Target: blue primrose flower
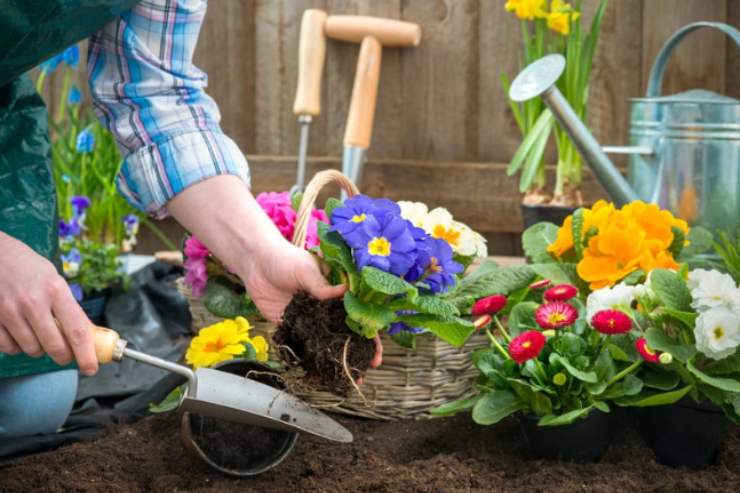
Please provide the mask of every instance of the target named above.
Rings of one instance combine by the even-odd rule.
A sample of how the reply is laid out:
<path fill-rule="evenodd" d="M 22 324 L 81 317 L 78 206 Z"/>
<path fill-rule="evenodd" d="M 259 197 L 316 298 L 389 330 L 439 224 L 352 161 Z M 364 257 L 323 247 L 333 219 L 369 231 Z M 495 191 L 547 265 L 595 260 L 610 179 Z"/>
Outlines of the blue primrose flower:
<path fill-rule="evenodd" d="M 399 321 L 390 324 L 388 332 L 389 335 L 394 335 L 399 333 L 403 331 L 408 332 L 413 334 L 417 334 L 421 333 L 425 331 L 425 329 L 420 327 L 413 327 L 409 325 L 404 322 Z M 398 316 L 407 315 L 412 315 L 418 313 L 413 310 L 401 310 L 396 312 Z"/>
<path fill-rule="evenodd" d="M 95 144 L 95 137 L 91 129 L 87 127 L 78 134 L 76 142 L 76 148 L 77 152 L 82 153 L 90 153 L 94 150 Z"/>
<path fill-rule="evenodd" d="M 77 105 L 81 103 L 82 98 L 82 94 L 80 90 L 75 86 L 73 86 L 68 95 L 68 99 L 67 100 L 69 105 Z"/>
<path fill-rule="evenodd" d="M 429 237 L 426 231 L 413 225 L 410 221 L 407 221 L 412 235 L 415 241 L 417 250 L 414 264 L 405 276 L 405 280 L 412 283 L 418 281 L 426 272 L 427 267 L 430 262 L 430 247 L 427 241 Z"/>
<path fill-rule="evenodd" d="M 339 207 L 332 212 L 331 221 L 331 231 L 337 231 L 350 244 L 354 235 L 361 227 L 363 223 L 369 215 L 380 216 L 390 213 L 400 217 L 400 207 L 394 202 L 387 199 L 373 199 L 364 195 L 360 195 L 347 199 L 342 207 Z"/>
<path fill-rule="evenodd" d="M 385 214 L 380 216 L 370 215 L 362 222 L 362 227 L 355 230 L 349 243 L 353 247 L 358 268 L 362 269 L 369 265 L 401 277 L 405 276 L 416 260 L 416 243 L 409 228 L 410 223 L 400 217 L 393 214 Z"/>
<path fill-rule="evenodd" d="M 425 240 L 428 250 L 428 263 L 425 270 L 427 275 L 422 280 L 428 287 L 431 292 L 436 293 L 441 293 L 445 292 L 456 284 L 456 279 L 455 275 L 460 273 L 465 269 L 461 264 L 453 260 L 454 255 L 451 246 L 444 240 L 430 237 Z"/>

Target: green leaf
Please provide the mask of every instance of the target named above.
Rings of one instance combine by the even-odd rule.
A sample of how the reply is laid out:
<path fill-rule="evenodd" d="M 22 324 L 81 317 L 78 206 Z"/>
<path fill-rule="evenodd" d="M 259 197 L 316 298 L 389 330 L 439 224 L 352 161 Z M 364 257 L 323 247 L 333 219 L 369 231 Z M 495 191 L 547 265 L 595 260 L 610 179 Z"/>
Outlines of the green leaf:
<path fill-rule="evenodd" d="M 729 392 L 740 393 L 740 382 L 734 379 L 729 378 L 713 377 L 706 374 L 695 367 L 693 363 L 693 358 L 688 360 L 686 364 L 688 370 L 701 381 L 710 386 Z"/>
<path fill-rule="evenodd" d="M 496 423 L 516 412 L 527 408 L 527 405 L 519 399 L 516 395 L 509 391 L 501 390 L 495 390 L 481 394 L 477 402 L 474 404 L 472 414 L 473 419 L 477 424 L 484 425 L 491 425 Z"/>
<path fill-rule="evenodd" d="M 479 268 L 460 282 L 457 288 L 443 296 L 444 299 L 462 309 L 468 309 L 475 300 L 493 294 L 508 294 L 529 285 L 536 274 L 527 264 L 502 268 L 498 267 L 492 270 L 488 268 L 480 274 L 476 275 Z"/>
<path fill-rule="evenodd" d="M 678 360 L 685 363 L 696 353 L 696 349 L 692 346 L 684 345 L 676 341 L 667 334 L 662 329 L 655 327 L 650 327 L 645 331 L 644 335 L 648 345 L 651 349 L 669 353 Z"/>
<path fill-rule="evenodd" d="M 572 232 L 574 248 L 576 254 L 576 258 L 579 262 L 582 259 L 584 246 L 582 241 L 584 220 L 584 208 L 579 208 L 573 213 L 572 228 Z"/>
<path fill-rule="evenodd" d="M 600 396 L 600 399 L 609 400 L 614 400 L 626 396 L 633 396 L 639 394 L 643 388 L 643 381 L 639 378 L 633 375 L 628 375 L 624 380 L 614 384 Z"/>
<path fill-rule="evenodd" d="M 740 373 L 740 353 L 735 352 L 735 354 L 718 361 L 713 361 L 705 366 L 704 372 L 710 375 L 725 375 L 737 373 Z"/>
<path fill-rule="evenodd" d="M 488 377 L 494 374 L 498 374 L 500 367 L 497 360 L 498 355 L 495 349 L 491 347 L 486 347 L 474 351 L 471 358 L 477 369 L 484 375 Z"/>
<path fill-rule="evenodd" d="M 547 252 L 547 247 L 557 239 L 558 226 L 554 224 L 546 222 L 541 222 L 527 228 L 522 235 L 522 246 L 525 254 L 532 262 L 539 263 L 553 262 L 553 258 L 551 254 Z"/>
<path fill-rule="evenodd" d="M 627 285 L 636 285 L 642 280 L 645 275 L 645 271 L 639 269 L 634 271 L 628 275 L 624 278 L 623 278 L 621 282 Z"/>
<path fill-rule="evenodd" d="M 329 226 L 322 222 L 317 222 L 317 231 L 320 241 L 320 249 L 323 255 L 323 260 L 333 268 L 343 271 L 348 277 L 349 289 L 354 292 L 359 288 L 359 276 L 349 247 L 342 239 L 338 233 L 329 231 Z"/>
<path fill-rule="evenodd" d="M 673 391 L 661 393 L 654 393 L 648 392 L 633 396 L 624 397 L 615 401 L 618 405 L 625 407 L 646 407 L 666 405 L 675 403 L 684 397 L 693 387 L 692 385 L 687 385 L 686 387 Z"/>
<path fill-rule="evenodd" d="M 681 253 L 684 247 L 686 240 L 686 236 L 682 230 L 676 226 L 672 226 L 671 231 L 674 236 L 672 241 L 668 248 L 668 250 L 674 258 L 677 258 Z"/>
<path fill-rule="evenodd" d="M 539 173 L 544 173 L 544 152 L 549 138 L 552 125 L 546 128 L 544 132 L 536 136 L 530 151 L 527 155 L 525 164 L 520 179 L 520 192 L 524 193 L 531 188 L 535 179 Z"/>
<path fill-rule="evenodd" d="M 540 115 L 534 125 L 526 135 L 516 152 L 507 168 L 507 175 L 511 176 L 517 172 L 527 157 L 534 152 L 534 148 L 537 147 L 538 141 L 544 138 L 545 143 L 551 127 L 553 123 L 553 115 L 549 110 L 545 110 Z"/>
<path fill-rule="evenodd" d="M 564 332 L 553 339 L 552 346 L 557 352 L 567 357 L 574 357 L 584 352 L 587 347 L 587 342 L 579 336 L 568 332 Z"/>
<path fill-rule="evenodd" d="M 152 403 L 149 404 L 149 411 L 155 414 L 168 412 L 176 410 L 179 406 L 181 400 L 184 393 L 184 384 L 175 388 L 158 404 Z"/>
<path fill-rule="evenodd" d="M 439 316 L 444 318 L 448 318 L 460 315 L 460 312 L 456 306 L 451 303 L 433 295 L 420 295 L 409 301 L 409 304 L 415 309 L 420 312 Z"/>
<path fill-rule="evenodd" d="M 692 329 L 694 328 L 696 319 L 698 315 L 694 312 L 681 311 L 668 308 L 663 308 L 662 311 L 670 317 L 686 326 L 687 328 Z"/>
<path fill-rule="evenodd" d="M 344 306 L 349 318 L 356 322 L 362 329 L 361 334 L 365 337 L 370 338 L 375 336 L 377 332 L 386 328 L 396 319 L 396 315 L 394 311 L 382 306 L 367 303 L 361 300 L 348 291 L 344 296 Z"/>
<path fill-rule="evenodd" d="M 533 270 L 541 277 L 549 280 L 554 284 L 569 284 L 578 285 L 579 282 L 576 271 L 576 265 L 567 263 L 540 263 L 532 265 Z"/>
<path fill-rule="evenodd" d="M 662 303 L 667 307 L 673 310 L 687 312 L 691 312 L 691 302 L 692 300 L 690 292 L 684 280 L 680 278 L 676 272 L 665 269 L 654 269 L 651 274 L 651 284 L 652 288 Z"/>
<path fill-rule="evenodd" d="M 416 339 L 415 334 L 404 330 L 402 330 L 390 336 L 392 340 L 400 346 L 405 348 L 414 350 L 416 347 Z"/>
<path fill-rule="evenodd" d="M 334 197 L 329 197 L 325 204 L 324 210 L 327 216 L 327 217 L 331 218 L 333 213 L 335 209 L 342 206 L 342 201 Z"/>
<path fill-rule="evenodd" d="M 394 275 L 371 266 L 367 266 L 362 269 L 361 274 L 361 279 L 368 287 L 374 291 L 388 295 L 407 295 L 416 296 L 418 291 L 415 287 L 406 281 Z"/>
<path fill-rule="evenodd" d="M 509 315 L 507 323 L 510 334 L 514 337 L 525 331 L 536 327 L 535 312 L 539 305 L 533 301 L 526 301 L 517 304 L 513 307 Z"/>
<path fill-rule="evenodd" d="M 692 226 L 687 237 L 689 244 L 685 245 L 681 253 L 677 259 L 680 262 L 689 262 L 697 255 L 707 252 L 712 248 L 714 239 L 711 231 L 701 226 Z"/>
<path fill-rule="evenodd" d="M 543 417 L 538 421 L 539 426 L 560 426 L 570 424 L 576 420 L 587 415 L 591 411 L 594 406 L 590 404 L 590 406 L 574 410 L 561 415 L 553 415 L 551 414 Z"/>
<path fill-rule="evenodd" d="M 552 403 L 549 397 L 544 394 L 533 389 L 529 383 L 518 379 L 507 379 L 508 382 L 520 400 L 527 404 L 530 409 L 538 416 L 543 416 L 552 413 L 553 410 Z"/>
<path fill-rule="evenodd" d="M 299 210 L 301 202 L 303 198 L 303 192 L 297 191 L 291 196 L 291 204 L 292 208 L 296 213 Z"/>
<path fill-rule="evenodd" d="M 454 415 L 460 412 L 472 409 L 480 397 L 480 394 L 468 397 L 467 397 L 443 404 L 430 410 L 430 414 L 441 417 Z"/>
<path fill-rule="evenodd" d="M 250 342 L 246 342 L 243 344 L 245 348 L 245 352 L 238 356 L 240 359 L 244 359 L 250 361 L 257 361 L 257 353 L 255 348 Z"/>
<path fill-rule="evenodd" d="M 217 277 L 210 277 L 205 288 L 203 301 L 206 308 L 213 314 L 219 317 L 226 318 L 234 318 L 238 316 L 248 317 L 257 313 L 257 309 L 249 299 L 242 293 L 237 292 L 237 288 L 224 279 Z"/>
<path fill-rule="evenodd" d="M 462 347 L 474 330 L 473 323 L 467 320 L 458 317 L 442 318 L 427 314 L 413 314 L 409 315 L 402 315 L 398 318 L 412 327 L 418 327 L 426 329 L 454 347 Z"/>
<path fill-rule="evenodd" d="M 595 372 L 591 371 L 584 371 L 580 370 L 573 365 L 568 358 L 566 358 L 557 354 L 553 359 L 561 363 L 566 370 L 570 374 L 577 379 L 589 383 L 595 383 L 597 380 L 597 376 Z"/>
<path fill-rule="evenodd" d="M 654 389 L 667 391 L 674 389 L 680 382 L 680 378 L 678 374 L 669 371 L 647 370 L 643 370 L 641 375 L 645 386 Z"/>

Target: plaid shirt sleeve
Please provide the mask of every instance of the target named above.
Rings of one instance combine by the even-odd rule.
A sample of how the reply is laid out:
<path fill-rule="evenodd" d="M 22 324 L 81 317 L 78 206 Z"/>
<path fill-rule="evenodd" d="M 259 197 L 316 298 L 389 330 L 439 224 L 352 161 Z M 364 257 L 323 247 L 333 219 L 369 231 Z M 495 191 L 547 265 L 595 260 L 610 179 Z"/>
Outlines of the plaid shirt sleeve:
<path fill-rule="evenodd" d="M 115 136 L 124 160 L 118 179 L 119 189 L 134 206 L 157 217 L 166 217 L 166 203 L 185 188 L 209 177 L 226 174 L 237 175 L 249 186 L 250 175 L 246 159 L 236 144 L 219 128 L 220 114 L 215 101 L 206 94 L 207 76 L 191 63 L 208 0 L 144 0 L 93 36 L 90 41 L 88 60 L 88 77 L 95 108 L 99 118 Z"/>

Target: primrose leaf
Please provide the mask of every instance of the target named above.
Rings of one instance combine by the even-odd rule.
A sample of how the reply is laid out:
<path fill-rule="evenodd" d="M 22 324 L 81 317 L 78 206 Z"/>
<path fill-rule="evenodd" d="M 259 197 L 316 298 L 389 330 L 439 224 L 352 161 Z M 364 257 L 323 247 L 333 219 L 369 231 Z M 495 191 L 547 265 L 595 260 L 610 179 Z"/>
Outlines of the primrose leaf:
<path fill-rule="evenodd" d="M 374 291 L 388 295 L 409 295 L 414 298 L 418 292 L 415 287 L 406 281 L 394 275 L 371 266 L 367 266 L 362 269 L 361 276 L 363 282 Z"/>
<path fill-rule="evenodd" d="M 544 222 L 540 222 L 526 229 L 522 235 L 522 245 L 526 256 L 536 263 L 545 263 L 553 261 L 553 257 L 547 250 L 548 246 L 556 240 L 559 227 L 552 223 Z"/>
<path fill-rule="evenodd" d="M 455 305 L 436 296 L 424 295 L 415 297 L 413 300 L 410 300 L 410 306 L 420 312 L 447 318 L 460 315 L 460 312 Z"/>
<path fill-rule="evenodd" d="M 700 380 L 706 384 L 721 390 L 728 391 L 726 392 L 740 393 L 740 382 L 735 379 L 731 378 L 714 377 L 710 376 L 696 368 L 691 358 L 686 365 L 688 370 Z"/>
<path fill-rule="evenodd" d="M 533 264 L 531 267 L 538 275 L 544 279 L 550 280 L 554 284 L 572 284 L 578 286 L 581 282 L 576 273 L 576 265 L 569 263 L 559 263 L 551 262 L 549 263 L 543 263 Z"/>
<path fill-rule="evenodd" d="M 338 199 L 334 197 L 329 197 L 325 203 L 324 212 L 326 213 L 327 217 L 331 218 L 334 210 L 338 207 L 342 207 L 342 202 Z"/>
<path fill-rule="evenodd" d="M 470 307 L 476 299 L 495 294 L 503 294 L 507 295 L 514 291 L 528 286 L 536 275 L 529 265 L 522 265 L 507 267 L 500 267 L 485 263 L 470 275 L 462 279 L 456 288 L 446 294 L 443 298 L 452 303 L 462 310 Z"/>
<path fill-rule="evenodd" d="M 219 317 L 226 318 L 234 318 L 238 316 L 248 317 L 255 315 L 258 311 L 252 302 L 242 293 L 238 293 L 235 287 L 225 280 L 217 277 L 213 277 L 208 280 L 204 293 L 203 301 L 206 308 L 213 314 Z"/>
<path fill-rule="evenodd" d="M 455 347 L 462 347 L 474 330 L 473 322 L 458 317 L 442 318 L 427 314 L 411 314 L 398 316 L 400 320 L 413 327 L 423 328 L 427 330 L 451 345 Z"/>
<path fill-rule="evenodd" d="M 474 421 L 481 425 L 491 425 L 496 423 L 516 412 L 527 408 L 526 403 L 522 402 L 516 395 L 509 391 L 503 390 L 492 390 L 494 391 L 482 393 L 473 407 L 472 416 Z"/>
<path fill-rule="evenodd" d="M 414 350 L 416 347 L 416 339 L 415 334 L 404 330 L 402 330 L 390 336 L 393 341 L 400 346 L 405 348 Z"/>
<path fill-rule="evenodd" d="M 725 375 L 737 373 L 740 373 L 740 353 L 735 352 L 735 354 L 718 361 L 714 361 L 706 365 L 703 369 L 705 373 L 712 375 Z"/>
<path fill-rule="evenodd" d="M 292 208 L 294 211 L 298 212 L 301 203 L 303 198 L 303 192 L 297 191 L 291 196 L 291 204 Z"/>
<path fill-rule="evenodd" d="M 361 334 L 367 338 L 371 338 L 375 336 L 377 332 L 386 328 L 396 319 L 396 315 L 394 311 L 384 306 L 367 303 L 361 300 L 348 291 L 344 296 L 344 306 L 349 318 L 358 324 L 361 329 Z"/>
<path fill-rule="evenodd" d="M 686 283 L 676 272 L 665 269 L 654 269 L 651 273 L 651 286 L 654 291 L 663 304 L 670 309 L 685 312 L 691 312 L 691 295 Z"/>
<path fill-rule="evenodd" d="M 323 255 L 323 260 L 333 268 L 338 269 L 345 272 L 348 277 L 349 286 L 351 290 L 355 290 L 359 283 L 359 276 L 349 247 L 342 239 L 338 233 L 329 231 L 329 226 L 322 222 L 317 222 L 317 231 L 320 241 L 320 249 Z"/>
<path fill-rule="evenodd" d="M 582 241 L 584 221 L 584 208 L 579 208 L 573 213 L 572 226 L 572 232 L 574 248 L 577 260 L 582 260 L 584 246 Z"/>

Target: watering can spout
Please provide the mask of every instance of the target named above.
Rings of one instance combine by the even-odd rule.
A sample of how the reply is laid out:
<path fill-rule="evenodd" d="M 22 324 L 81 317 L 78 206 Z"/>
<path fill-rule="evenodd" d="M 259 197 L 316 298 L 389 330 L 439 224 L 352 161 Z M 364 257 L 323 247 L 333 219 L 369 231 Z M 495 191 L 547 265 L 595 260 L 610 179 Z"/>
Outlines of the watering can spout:
<path fill-rule="evenodd" d="M 637 195 L 591 134 L 557 87 L 556 82 L 565 68 L 565 58 L 558 54 L 545 56 L 526 67 L 514 80 L 509 91 L 509 96 L 513 101 L 522 102 L 540 96 L 556 119 L 572 140 L 581 155 L 618 207 L 638 199 Z"/>

